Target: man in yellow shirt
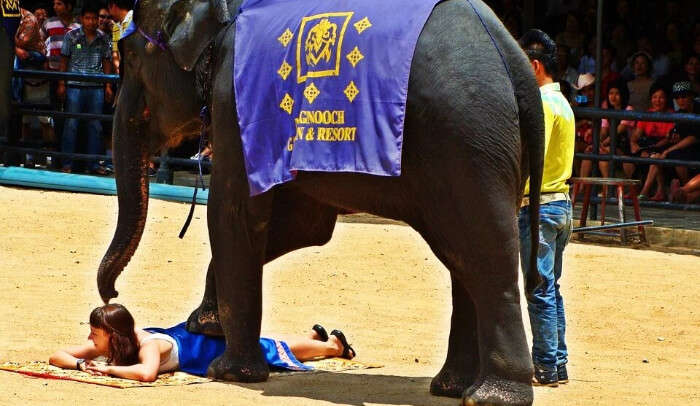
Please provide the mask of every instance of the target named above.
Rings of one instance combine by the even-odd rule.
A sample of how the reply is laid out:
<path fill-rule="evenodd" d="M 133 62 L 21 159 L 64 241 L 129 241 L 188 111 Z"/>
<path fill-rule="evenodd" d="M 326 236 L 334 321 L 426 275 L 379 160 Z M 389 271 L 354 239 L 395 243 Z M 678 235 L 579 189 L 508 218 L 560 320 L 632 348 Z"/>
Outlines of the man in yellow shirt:
<path fill-rule="evenodd" d="M 108 0 L 108 10 L 115 22 L 112 26 L 113 58 L 113 62 L 115 67 L 116 73 L 119 73 L 120 61 L 120 57 L 117 44 L 122 34 L 130 24 L 132 19 L 134 0 Z"/>
<path fill-rule="evenodd" d="M 568 355 L 565 339 L 565 318 L 563 302 L 558 283 L 562 273 L 562 258 L 564 249 L 570 237 L 572 228 L 572 210 L 566 181 L 571 175 L 574 154 L 575 132 L 575 119 L 569 104 L 560 91 L 559 84 L 554 82 L 552 76 L 557 70 L 556 45 L 548 35 L 540 30 L 533 29 L 526 32 L 519 43 L 530 59 L 540 89 L 545 119 L 545 140 L 544 163 L 540 212 L 540 235 L 537 271 L 530 269 L 530 238 L 529 201 L 527 197 L 530 185 L 526 185 L 524 202 L 519 214 L 520 249 L 521 265 L 526 278 L 529 272 L 539 271 L 543 281 L 528 299 L 528 309 L 533 338 L 532 356 L 535 368 L 534 385 L 556 386 L 569 381 L 566 366 Z"/>

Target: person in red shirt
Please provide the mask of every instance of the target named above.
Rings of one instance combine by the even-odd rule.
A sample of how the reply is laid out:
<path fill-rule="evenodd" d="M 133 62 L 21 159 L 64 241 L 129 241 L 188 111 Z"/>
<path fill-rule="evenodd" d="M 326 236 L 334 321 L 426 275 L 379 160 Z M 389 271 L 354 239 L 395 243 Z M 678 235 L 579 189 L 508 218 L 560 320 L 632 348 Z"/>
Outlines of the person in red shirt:
<path fill-rule="evenodd" d="M 630 139 L 630 152 L 632 156 L 643 157 L 649 157 L 653 154 L 658 153 L 663 151 L 670 141 L 669 134 L 675 124 L 671 122 L 662 122 L 638 121 L 635 129 Z M 649 90 L 651 107 L 648 112 L 670 112 L 674 111 L 669 107 L 669 102 L 666 90 L 663 86 L 658 83 L 654 83 Z M 645 199 L 649 191 L 653 185 L 653 180 L 657 177 L 648 176 L 644 186 L 639 196 L 641 199 Z M 633 173 L 636 165 L 632 163 L 624 163 L 626 173 Z"/>

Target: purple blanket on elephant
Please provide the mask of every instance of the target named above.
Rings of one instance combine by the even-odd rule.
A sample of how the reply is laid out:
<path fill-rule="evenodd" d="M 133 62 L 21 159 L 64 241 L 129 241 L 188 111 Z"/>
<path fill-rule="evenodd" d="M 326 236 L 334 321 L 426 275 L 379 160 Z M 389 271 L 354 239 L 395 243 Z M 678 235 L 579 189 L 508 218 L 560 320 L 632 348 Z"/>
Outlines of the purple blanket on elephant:
<path fill-rule="evenodd" d="M 250 0 L 243 3 L 236 24 L 235 57 L 233 74 L 237 110 L 251 195 L 261 194 L 275 185 L 293 179 L 297 171 L 356 172 L 387 176 L 401 175 L 401 153 L 408 81 L 413 54 L 418 37 L 437 0 L 309 0 L 303 1 L 281 0 Z"/>

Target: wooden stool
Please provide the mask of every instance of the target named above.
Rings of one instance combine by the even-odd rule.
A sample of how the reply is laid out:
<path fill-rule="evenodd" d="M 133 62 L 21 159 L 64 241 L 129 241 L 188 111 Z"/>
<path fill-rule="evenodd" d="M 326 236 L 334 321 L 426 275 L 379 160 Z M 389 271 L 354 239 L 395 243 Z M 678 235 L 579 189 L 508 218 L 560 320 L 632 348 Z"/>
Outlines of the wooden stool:
<path fill-rule="evenodd" d="M 587 178 L 570 178 L 573 185 L 572 196 L 572 208 L 575 206 L 577 195 L 582 189 L 584 194 L 583 203 L 580 220 L 580 227 L 585 227 L 588 215 L 588 209 L 590 204 L 591 190 L 593 185 L 602 185 L 601 215 L 601 225 L 605 224 L 605 215 L 607 195 L 607 186 L 612 186 L 616 188 L 616 193 L 618 201 L 618 213 L 620 223 L 625 223 L 624 208 L 624 190 L 625 186 L 629 186 L 635 219 L 637 221 L 641 221 L 641 212 L 637 195 L 637 187 L 640 183 L 639 180 L 615 178 L 585 177 Z M 641 242 L 646 242 L 645 230 L 643 225 L 639 225 L 638 229 Z M 626 243 L 626 229 L 620 228 L 620 236 L 622 243 Z"/>

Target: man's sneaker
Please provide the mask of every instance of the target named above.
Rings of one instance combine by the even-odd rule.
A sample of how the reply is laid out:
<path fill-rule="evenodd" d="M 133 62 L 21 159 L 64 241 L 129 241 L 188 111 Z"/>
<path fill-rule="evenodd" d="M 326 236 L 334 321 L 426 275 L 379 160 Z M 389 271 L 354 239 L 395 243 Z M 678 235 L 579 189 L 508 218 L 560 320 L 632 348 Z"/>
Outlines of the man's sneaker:
<path fill-rule="evenodd" d="M 558 383 L 563 384 L 565 384 L 569 382 L 568 374 L 567 371 L 566 364 L 564 364 L 557 367 Z"/>
<path fill-rule="evenodd" d="M 535 371 L 532 382 L 533 386 L 542 386 L 557 387 L 559 384 L 558 378 L 557 369 L 551 370 L 535 364 Z"/>

